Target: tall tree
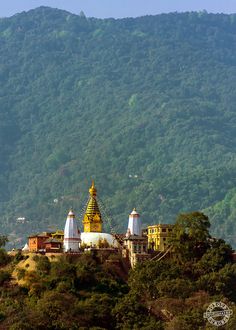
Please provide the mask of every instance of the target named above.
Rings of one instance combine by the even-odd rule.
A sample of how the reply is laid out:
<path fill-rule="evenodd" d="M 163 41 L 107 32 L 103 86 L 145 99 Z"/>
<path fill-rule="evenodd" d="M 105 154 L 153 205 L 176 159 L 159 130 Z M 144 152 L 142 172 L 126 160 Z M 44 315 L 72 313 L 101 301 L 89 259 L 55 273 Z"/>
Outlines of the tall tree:
<path fill-rule="evenodd" d="M 190 213 L 186 213 L 180 214 L 177 218 L 176 222 L 173 229 L 173 237 L 171 242 L 172 244 L 174 253 L 178 255 L 181 259 L 185 260 L 198 259 L 204 254 L 209 246 L 209 240 L 210 236 L 209 232 L 210 224 L 208 217 L 204 214 L 200 212 L 192 212 Z"/>
<path fill-rule="evenodd" d="M 4 235 L 1 235 L 0 238 L 0 247 L 1 247 L 5 246 L 8 241 L 8 237 Z"/>

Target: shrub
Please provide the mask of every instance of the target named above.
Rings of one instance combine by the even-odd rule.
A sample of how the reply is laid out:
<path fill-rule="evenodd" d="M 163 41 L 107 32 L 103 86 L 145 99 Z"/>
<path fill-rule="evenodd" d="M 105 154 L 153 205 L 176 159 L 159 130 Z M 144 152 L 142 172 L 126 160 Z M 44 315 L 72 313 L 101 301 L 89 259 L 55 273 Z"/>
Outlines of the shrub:
<path fill-rule="evenodd" d="M 12 275 L 8 272 L 3 270 L 0 270 L 0 285 L 1 285 L 5 282 L 9 280 L 10 280 L 11 276 Z"/>
<path fill-rule="evenodd" d="M 24 279 L 26 271 L 25 269 L 21 268 L 20 267 L 17 271 L 17 279 L 19 280 Z"/>
<path fill-rule="evenodd" d="M 0 266 L 3 266 L 9 263 L 11 259 L 11 258 L 4 249 L 0 248 Z"/>

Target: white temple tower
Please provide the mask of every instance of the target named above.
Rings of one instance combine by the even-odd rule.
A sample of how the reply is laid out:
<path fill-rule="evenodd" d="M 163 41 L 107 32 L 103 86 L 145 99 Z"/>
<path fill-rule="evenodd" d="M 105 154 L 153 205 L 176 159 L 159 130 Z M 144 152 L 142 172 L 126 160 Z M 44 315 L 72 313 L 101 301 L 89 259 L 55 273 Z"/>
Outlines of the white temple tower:
<path fill-rule="evenodd" d="M 128 229 L 131 235 L 136 235 L 140 236 L 142 235 L 141 228 L 141 223 L 140 216 L 137 212 L 135 207 L 129 216 Z"/>
<path fill-rule="evenodd" d="M 75 215 L 73 211 L 74 210 L 70 210 L 68 214 L 65 226 L 64 233 L 64 251 L 67 252 L 78 252 L 80 243 L 81 240 L 79 230 L 78 232 L 77 222 L 75 219 Z"/>

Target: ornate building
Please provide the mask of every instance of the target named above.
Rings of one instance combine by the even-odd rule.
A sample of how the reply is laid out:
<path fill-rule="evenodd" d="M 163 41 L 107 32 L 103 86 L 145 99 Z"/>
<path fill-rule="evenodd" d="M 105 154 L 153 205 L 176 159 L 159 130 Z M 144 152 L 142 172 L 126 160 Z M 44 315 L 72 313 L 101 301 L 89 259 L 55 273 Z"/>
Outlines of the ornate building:
<path fill-rule="evenodd" d="M 111 248 L 111 250 L 122 252 L 123 256 L 133 268 L 136 263 L 153 257 L 156 251 L 164 251 L 168 248 L 170 239 L 172 232 L 172 225 L 166 224 L 153 225 L 144 230 L 142 227 L 139 213 L 135 209 L 130 213 L 128 221 L 128 226 L 126 235 L 111 234 L 103 232 L 103 222 L 102 215 L 99 208 L 99 203 L 97 197 L 97 191 L 95 187 L 94 180 L 89 190 L 89 197 L 82 220 L 83 230 L 82 234 L 78 229 L 78 222 L 75 218 L 74 212 L 70 210 L 67 217 L 64 231 L 58 230 L 52 233 L 44 232 L 40 234 L 29 237 L 28 245 L 24 249 L 33 252 L 40 252 L 44 253 L 51 252 L 82 252 L 83 249 L 90 248 L 96 249 L 101 248 Z"/>
<path fill-rule="evenodd" d="M 97 200 L 97 191 L 95 187 L 94 181 L 92 181 L 92 185 L 89 190 L 89 198 L 84 215 L 83 220 L 84 232 L 81 233 L 81 244 L 87 247 L 97 247 L 101 246 L 118 247 L 118 243 L 116 239 L 113 235 L 106 233 L 102 232 L 102 226 L 103 222 L 101 214 Z"/>
<path fill-rule="evenodd" d="M 92 185 L 90 189 L 89 190 L 90 197 L 86 207 L 86 209 L 83 220 L 84 230 L 85 233 L 94 232 L 102 233 L 102 224 L 103 223 L 101 214 L 98 205 L 96 198 L 97 194 L 97 191 L 94 184 L 94 181 L 92 181 Z"/>

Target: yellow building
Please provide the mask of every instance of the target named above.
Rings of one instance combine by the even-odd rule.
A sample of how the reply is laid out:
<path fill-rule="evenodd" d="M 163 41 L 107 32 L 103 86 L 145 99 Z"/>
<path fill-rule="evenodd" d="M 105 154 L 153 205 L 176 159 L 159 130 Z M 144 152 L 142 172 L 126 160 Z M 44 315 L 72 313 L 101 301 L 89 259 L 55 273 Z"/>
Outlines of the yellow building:
<path fill-rule="evenodd" d="M 169 244 L 169 240 L 172 234 L 172 231 L 173 225 L 169 224 L 160 224 L 156 225 L 148 226 L 147 231 L 149 232 L 147 233 L 148 239 L 148 247 L 151 249 L 159 251 L 165 251 Z"/>
<path fill-rule="evenodd" d="M 103 223 L 101 215 L 98 204 L 96 198 L 97 194 L 97 190 L 96 189 L 93 180 L 91 188 L 89 190 L 90 197 L 86 207 L 86 209 L 83 220 L 84 230 L 85 233 L 96 232 L 101 233 L 102 231 L 102 223 Z"/>

